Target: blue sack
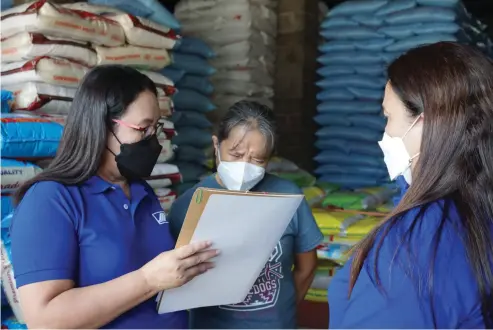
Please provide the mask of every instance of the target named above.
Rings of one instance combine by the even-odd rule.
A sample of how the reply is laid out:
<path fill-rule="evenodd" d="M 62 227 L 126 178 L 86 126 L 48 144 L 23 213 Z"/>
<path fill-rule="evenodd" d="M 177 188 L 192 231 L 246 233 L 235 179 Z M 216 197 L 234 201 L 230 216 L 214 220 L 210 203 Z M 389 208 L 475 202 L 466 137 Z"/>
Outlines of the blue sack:
<path fill-rule="evenodd" d="M 383 133 L 386 125 L 386 118 L 382 116 L 376 115 L 366 115 L 362 114 L 345 116 L 338 114 L 319 114 L 314 117 L 315 122 L 322 126 L 344 126 L 348 127 L 351 126 L 365 128 L 378 131 Z"/>
<path fill-rule="evenodd" d="M 179 146 L 175 152 L 175 157 L 177 161 L 182 162 L 190 162 L 199 164 L 203 164 L 207 161 L 207 156 L 204 150 L 205 149 L 200 149 L 192 146 L 186 145 L 181 145 L 183 146 Z"/>
<path fill-rule="evenodd" d="M 167 67 L 163 69 L 158 72 L 168 78 L 175 84 L 183 78 L 183 76 L 187 73 L 183 70 L 174 69 Z"/>
<path fill-rule="evenodd" d="M 352 1 L 346 1 L 340 4 L 335 6 L 327 13 L 326 17 L 343 16 L 349 15 L 364 14 L 370 14 L 375 12 L 382 7 L 388 3 L 388 0 L 375 0 L 371 1 L 365 0 L 354 0 Z"/>
<path fill-rule="evenodd" d="M 321 88 L 333 88 L 342 87 L 340 88 L 354 87 L 365 88 L 379 90 L 379 91 L 384 89 L 387 82 L 387 79 L 380 77 L 360 75 L 343 75 L 339 76 L 335 76 L 321 80 L 316 82 L 316 85 Z"/>
<path fill-rule="evenodd" d="M 63 126 L 59 124 L 43 118 L 22 116 L 11 114 L 2 114 L 1 121 L 1 130 L 0 151 L 3 158 L 16 158 L 20 159 L 37 158 L 47 158 L 54 157 L 61 139 L 63 130 Z"/>
<path fill-rule="evenodd" d="M 389 26 L 381 27 L 378 31 L 392 38 L 398 39 L 402 39 L 411 37 L 416 35 L 425 34 L 454 34 L 458 32 L 460 28 L 460 26 L 454 22 L 446 22 L 444 23 L 418 23 L 404 24 Z"/>
<path fill-rule="evenodd" d="M 176 110 L 186 110 L 202 112 L 209 112 L 215 110 L 216 106 L 211 102 L 209 98 L 193 90 L 184 89 L 173 95 L 173 100 Z"/>
<path fill-rule="evenodd" d="M 383 116 L 369 115 L 361 115 L 357 114 L 359 115 L 354 115 L 348 116 L 348 120 L 351 124 L 353 126 L 366 128 L 378 131 L 383 132 L 387 123 L 387 119 Z"/>
<path fill-rule="evenodd" d="M 214 52 L 205 42 L 200 39 L 191 37 L 182 37 L 181 42 L 177 48 L 181 53 L 201 56 L 205 58 L 212 58 L 216 56 Z"/>
<path fill-rule="evenodd" d="M 12 201 L 12 197 L 9 195 L 1 195 L 1 219 L 2 219 L 12 212 L 14 208 L 13 205 Z"/>
<path fill-rule="evenodd" d="M 355 154 L 367 155 L 376 157 L 383 158 L 383 153 L 377 142 L 350 141 L 338 139 L 318 139 L 315 144 L 316 148 L 323 150 L 342 152 L 348 155 Z"/>
<path fill-rule="evenodd" d="M 435 7 L 418 7 L 409 10 L 405 10 L 394 14 L 385 18 L 385 22 L 392 25 L 395 24 L 408 24 L 413 23 L 436 22 L 453 22 L 457 17 L 456 13 L 451 9 Z"/>
<path fill-rule="evenodd" d="M 371 113 L 379 113 L 383 110 L 380 102 L 353 101 L 328 101 L 322 103 L 317 106 L 317 110 L 320 112 L 341 113 L 347 114 L 364 113 L 366 114 Z"/>
<path fill-rule="evenodd" d="M 11 110 L 11 102 L 13 101 L 14 97 L 12 92 L 4 90 L 1 90 L 1 113 L 9 113 Z"/>
<path fill-rule="evenodd" d="M 176 85 L 178 89 L 187 89 L 194 90 L 200 93 L 205 95 L 209 95 L 213 93 L 214 88 L 210 81 L 206 77 L 187 74 L 179 81 L 178 81 Z"/>
<path fill-rule="evenodd" d="M 318 167 L 314 172 L 315 174 L 320 175 L 354 175 L 366 177 L 374 179 L 376 178 L 381 179 L 386 179 L 388 176 L 388 171 L 384 168 L 380 167 L 362 166 L 345 166 L 330 164 L 326 164 Z"/>
<path fill-rule="evenodd" d="M 173 162 L 174 165 L 178 166 L 180 173 L 182 177 L 182 183 L 199 181 L 201 177 L 207 173 L 207 169 L 204 166 L 197 164 L 186 162 Z"/>
<path fill-rule="evenodd" d="M 212 146 L 212 134 L 206 130 L 189 127 L 185 127 L 178 131 L 178 134 L 172 138 L 172 143 L 180 147 L 185 145 L 192 146 L 198 148 L 204 148 Z"/>
<path fill-rule="evenodd" d="M 13 7 L 13 0 L 1 0 L 1 11 L 4 11 Z"/>
<path fill-rule="evenodd" d="M 136 16 L 143 17 L 169 28 L 176 30 L 180 30 L 181 26 L 177 19 L 157 0 L 89 0 L 88 2 L 92 4 L 109 6 L 110 7 L 115 7 L 123 11 Z"/>
<path fill-rule="evenodd" d="M 414 33 L 418 34 L 441 34 L 452 35 L 456 33 L 460 30 L 460 26 L 457 23 L 453 22 L 448 22 L 446 23 L 423 23 L 419 25 L 414 28 Z"/>
<path fill-rule="evenodd" d="M 345 153 L 334 151 L 323 151 L 314 157 L 314 160 L 321 164 L 334 164 L 344 166 L 365 166 L 380 167 L 385 168 L 385 164 L 382 158 L 365 155 L 353 154 L 349 157 Z"/>
<path fill-rule="evenodd" d="M 431 44 L 442 41 L 456 41 L 457 39 L 452 35 L 430 34 L 422 34 L 424 35 L 414 36 L 409 38 L 398 41 L 392 45 L 388 46 L 385 50 L 391 52 L 404 52 L 416 47 L 428 44 Z"/>
<path fill-rule="evenodd" d="M 456 7 L 459 3 L 459 0 L 416 0 L 419 5 L 426 6 L 430 6 L 443 7 L 452 8 Z"/>
<path fill-rule="evenodd" d="M 345 17 L 341 16 L 342 17 L 332 17 L 324 19 L 321 24 L 320 29 L 321 30 L 337 27 L 338 28 L 359 26 L 359 23 L 350 19 L 349 17 Z"/>
<path fill-rule="evenodd" d="M 357 41 L 342 41 L 338 40 L 326 42 L 319 46 L 319 51 L 325 53 L 331 52 L 350 51 L 362 50 L 367 51 L 379 51 L 390 45 L 394 43 L 394 40 L 389 38 L 385 39 L 373 39 Z"/>
<path fill-rule="evenodd" d="M 326 175 L 322 176 L 317 180 L 320 182 L 331 183 L 341 187 L 345 189 L 354 189 L 379 186 L 383 184 L 388 182 L 388 180 L 382 180 L 378 178 L 373 178 L 359 175 L 355 174 L 346 175 L 342 175 L 336 174 L 338 175 Z"/>
<path fill-rule="evenodd" d="M 176 111 L 171 115 L 171 120 L 175 125 L 175 127 L 194 127 L 204 129 L 212 128 L 212 124 L 203 113 L 200 113 L 192 111 Z"/>
<path fill-rule="evenodd" d="M 325 90 L 320 91 L 317 95 L 317 100 L 324 102 L 331 100 L 343 101 L 356 100 L 362 100 L 377 101 L 379 102 L 383 99 L 384 91 L 385 90 L 369 89 L 354 87 L 349 87 L 345 88 L 337 88 Z"/>
<path fill-rule="evenodd" d="M 400 0 L 398 1 L 392 1 L 387 4 L 376 11 L 375 15 L 378 16 L 385 16 L 393 14 L 403 10 L 406 10 L 414 8 L 417 6 L 416 0 Z"/>
<path fill-rule="evenodd" d="M 368 100 L 379 101 L 383 100 L 384 92 L 384 90 L 369 89 L 349 86 L 347 89 L 349 92 L 355 96 L 355 98 L 362 100 Z"/>
<path fill-rule="evenodd" d="M 354 27 L 348 27 L 343 29 L 339 28 L 328 28 L 320 31 L 320 35 L 326 39 L 341 39 L 345 40 L 347 39 L 358 40 L 362 40 L 374 38 L 376 39 L 385 37 L 383 34 L 379 33 L 374 29 L 368 27 L 360 26 L 356 26 Z"/>
<path fill-rule="evenodd" d="M 354 95 L 348 89 L 342 88 L 333 88 L 335 89 L 324 90 L 320 91 L 316 96 L 317 100 L 321 101 L 336 100 L 354 100 L 356 99 Z"/>
<path fill-rule="evenodd" d="M 186 73 L 198 75 L 203 76 L 209 76 L 215 73 L 216 69 L 209 65 L 207 61 L 201 57 L 194 55 L 183 54 L 176 52 L 170 52 L 171 58 L 171 63 L 170 68 L 177 69 L 185 71 Z"/>
<path fill-rule="evenodd" d="M 372 64 L 370 65 L 354 65 L 356 66 L 348 65 L 332 65 L 324 66 L 318 69 L 317 72 L 320 76 L 325 77 L 341 75 L 348 75 L 359 74 L 371 76 L 382 76 L 386 74 L 386 69 L 384 65 L 378 64 Z"/>
<path fill-rule="evenodd" d="M 337 64 L 350 65 L 356 63 L 361 64 L 359 65 L 366 64 L 371 65 L 376 64 L 380 64 L 384 62 L 384 58 L 380 52 L 348 51 L 342 52 L 335 52 L 325 53 L 318 57 L 317 61 L 323 65 L 333 65 Z"/>
<path fill-rule="evenodd" d="M 350 127 L 352 124 L 348 121 L 347 117 L 339 114 L 319 114 L 314 117 L 314 121 L 321 126 L 341 126 Z"/>
<path fill-rule="evenodd" d="M 330 126 L 326 126 L 316 131 L 315 135 L 322 139 L 342 139 L 350 141 L 356 141 L 375 142 L 379 141 L 382 137 L 382 131 L 365 128 L 345 127 Z"/>
<path fill-rule="evenodd" d="M 358 14 L 360 15 L 355 15 L 351 16 L 351 19 L 365 26 L 374 27 L 380 26 L 383 22 L 383 19 L 372 14 L 368 15 L 362 14 Z"/>

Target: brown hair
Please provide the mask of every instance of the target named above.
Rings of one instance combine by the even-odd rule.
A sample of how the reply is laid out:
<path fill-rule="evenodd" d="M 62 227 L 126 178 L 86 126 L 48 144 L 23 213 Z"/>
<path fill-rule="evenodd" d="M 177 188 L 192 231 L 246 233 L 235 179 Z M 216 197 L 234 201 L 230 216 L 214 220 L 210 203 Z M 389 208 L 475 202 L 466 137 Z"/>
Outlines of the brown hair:
<path fill-rule="evenodd" d="M 375 248 L 374 273 L 376 285 L 381 287 L 377 266 L 380 249 L 386 236 L 394 225 L 411 209 L 420 207 L 421 211 L 415 218 L 403 242 L 408 243 L 412 231 L 423 219 L 423 213 L 435 201 L 445 199 L 443 216 L 434 237 L 430 271 L 429 277 L 433 276 L 434 260 L 444 226 L 453 203 L 461 218 L 461 232 L 469 262 L 477 282 L 481 298 L 482 312 L 486 328 L 493 328 L 493 239 L 492 235 L 493 221 L 493 62 L 479 51 L 471 47 L 448 41 L 415 48 L 400 57 L 388 67 L 389 82 L 408 110 L 410 116 L 415 117 L 425 112 L 420 155 L 414 170 L 413 182 L 399 204 L 379 227 L 371 233 L 355 248 L 351 268 L 349 296 L 371 251 Z M 412 252 L 412 247 L 407 244 L 407 250 Z"/>

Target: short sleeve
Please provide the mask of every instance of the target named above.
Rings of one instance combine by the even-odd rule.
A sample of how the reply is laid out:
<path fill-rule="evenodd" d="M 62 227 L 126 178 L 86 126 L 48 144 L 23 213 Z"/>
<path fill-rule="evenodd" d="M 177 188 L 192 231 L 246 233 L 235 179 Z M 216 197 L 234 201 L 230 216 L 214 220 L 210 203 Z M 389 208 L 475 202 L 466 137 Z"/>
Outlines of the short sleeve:
<path fill-rule="evenodd" d="M 308 203 L 304 197 L 297 211 L 296 216 L 296 220 L 297 234 L 295 238 L 295 253 L 302 253 L 310 251 L 314 249 L 321 243 L 323 239 L 323 235 L 320 230 L 315 220 L 311 210 Z"/>
<path fill-rule="evenodd" d="M 75 280 L 78 261 L 79 246 L 74 221 L 75 215 L 73 211 L 74 207 L 72 200 L 65 186 L 54 182 L 40 182 L 31 187 L 15 211 L 11 226 L 12 262 L 17 286 L 20 287 L 28 284 L 51 280 L 63 280 L 68 279 Z"/>
<path fill-rule="evenodd" d="M 170 211 L 168 215 L 168 219 L 170 226 L 170 230 L 172 235 L 175 240 L 177 240 L 187 213 L 188 207 L 194 191 L 194 189 L 189 189 L 174 202 L 171 207 Z"/>

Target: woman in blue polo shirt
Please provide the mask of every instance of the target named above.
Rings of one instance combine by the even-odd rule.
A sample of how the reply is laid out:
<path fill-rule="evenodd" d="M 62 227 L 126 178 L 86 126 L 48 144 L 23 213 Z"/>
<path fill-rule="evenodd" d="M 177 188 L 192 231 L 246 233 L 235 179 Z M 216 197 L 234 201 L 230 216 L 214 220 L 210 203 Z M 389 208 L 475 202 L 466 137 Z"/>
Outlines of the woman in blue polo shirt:
<path fill-rule="evenodd" d="M 170 233 L 168 222 L 162 220 L 164 213 L 153 191 L 142 179 L 150 175 L 161 150 L 157 137 L 161 130 L 156 88 L 151 80 L 134 69 L 122 66 L 100 66 L 89 72 L 76 93 L 57 154 L 48 168 L 20 188 L 16 196 L 17 208 L 13 218 L 11 232 L 13 265 L 23 313 L 28 326 L 32 328 L 188 328 L 187 313 L 183 312 L 157 315 L 155 297 L 158 292 L 179 286 L 213 266 L 208 260 L 216 254 L 208 242 L 192 244 L 173 251 L 175 242 Z"/>
<path fill-rule="evenodd" d="M 329 287 L 330 328 L 468 328 L 493 328 L 493 62 L 476 49 L 453 43 L 438 43 L 411 50 L 396 60 L 388 69 L 388 82 L 383 103 L 384 113 L 388 120 L 384 137 L 380 143 L 391 179 L 396 179 L 403 193 L 389 217 L 357 247 L 352 259 L 335 276 Z"/>
<path fill-rule="evenodd" d="M 191 311 L 191 328 L 226 329 L 292 329 L 296 328 L 296 306 L 303 299 L 312 282 L 317 261 L 315 248 L 322 241 L 323 237 L 315 222 L 308 203 L 304 200 L 292 220 L 245 300 L 240 304 L 195 309 Z M 232 106 L 219 125 L 217 135 L 212 138 L 218 166 L 217 173 L 206 178 L 195 187 L 178 198 L 172 207 L 169 217 L 172 233 L 176 239 L 183 223 L 192 195 L 197 187 L 246 191 L 302 194 L 300 188 L 288 181 L 264 172 L 275 146 L 275 124 L 273 112 L 267 107 L 255 102 L 242 101 Z"/>

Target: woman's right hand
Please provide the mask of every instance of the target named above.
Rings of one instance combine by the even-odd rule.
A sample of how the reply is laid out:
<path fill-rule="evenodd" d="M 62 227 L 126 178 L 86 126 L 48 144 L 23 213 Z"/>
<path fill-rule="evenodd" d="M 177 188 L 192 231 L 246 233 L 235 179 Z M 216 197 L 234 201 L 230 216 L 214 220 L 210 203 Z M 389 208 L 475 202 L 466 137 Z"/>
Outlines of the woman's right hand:
<path fill-rule="evenodd" d="M 186 245 L 179 248 L 162 253 L 146 264 L 140 269 L 147 283 L 152 290 L 157 292 L 173 288 L 179 287 L 188 282 L 196 276 L 201 274 L 214 267 L 213 263 L 208 260 L 218 255 L 219 250 L 210 249 L 212 242 L 198 242 Z"/>

